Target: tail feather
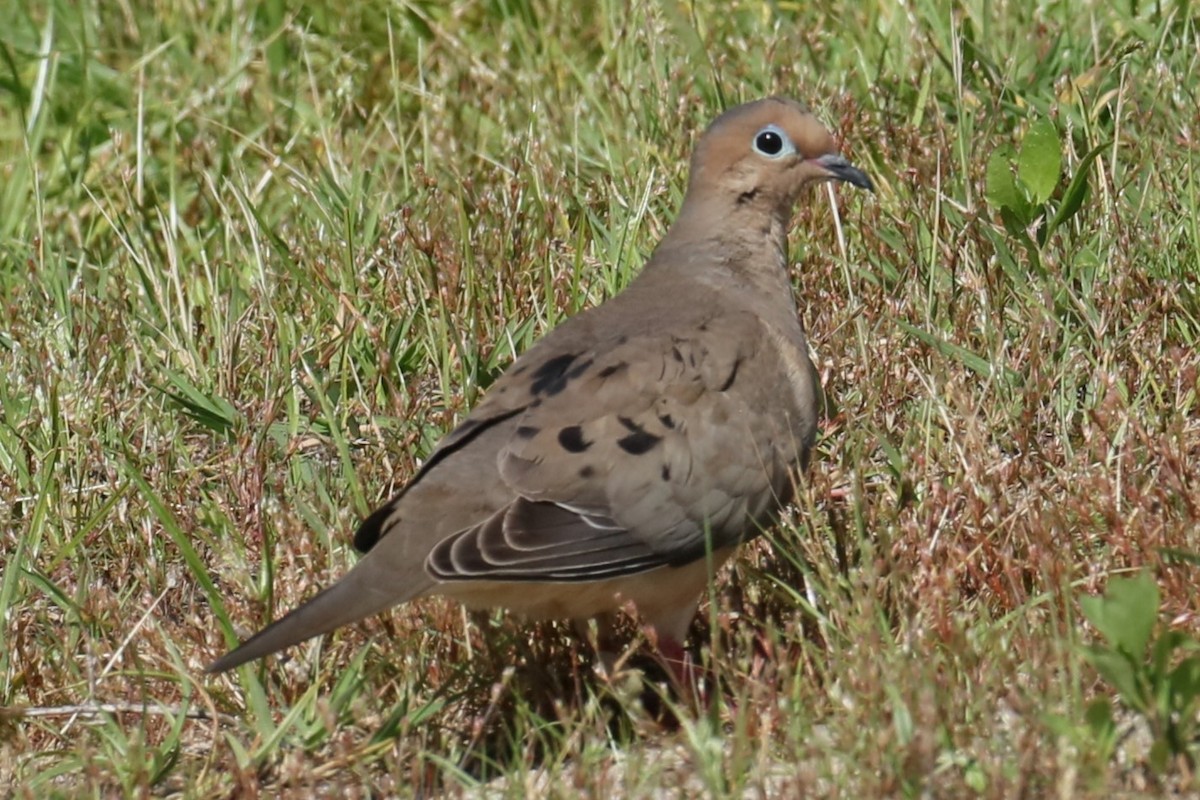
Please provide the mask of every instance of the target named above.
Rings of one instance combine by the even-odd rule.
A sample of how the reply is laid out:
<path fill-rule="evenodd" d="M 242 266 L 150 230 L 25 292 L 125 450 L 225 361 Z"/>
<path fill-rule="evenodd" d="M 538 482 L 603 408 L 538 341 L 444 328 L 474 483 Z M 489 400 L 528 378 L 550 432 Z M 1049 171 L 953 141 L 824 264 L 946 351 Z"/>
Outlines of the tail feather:
<path fill-rule="evenodd" d="M 376 570 L 370 559 L 364 559 L 341 580 L 254 635 L 235 649 L 214 661 L 205 670 L 209 673 L 223 672 L 359 620 L 415 597 L 425 587 L 418 585 L 409 591 L 397 591 L 399 580 L 381 580 L 380 576 L 368 574 Z"/>

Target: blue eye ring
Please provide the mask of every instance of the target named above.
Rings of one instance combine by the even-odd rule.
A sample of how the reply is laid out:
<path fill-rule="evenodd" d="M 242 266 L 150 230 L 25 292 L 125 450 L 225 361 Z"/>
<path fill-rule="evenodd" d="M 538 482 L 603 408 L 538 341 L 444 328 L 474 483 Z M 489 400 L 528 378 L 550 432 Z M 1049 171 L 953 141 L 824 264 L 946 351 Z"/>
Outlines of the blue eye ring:
<path fill-rule="evenodd" d="M 776 125 L 772 124 L 765 127 L 756 133 L 751 146 L 755 152 L 770 159 L 777 159 L 796 152 L 794 146 L 785 132 Z"/>

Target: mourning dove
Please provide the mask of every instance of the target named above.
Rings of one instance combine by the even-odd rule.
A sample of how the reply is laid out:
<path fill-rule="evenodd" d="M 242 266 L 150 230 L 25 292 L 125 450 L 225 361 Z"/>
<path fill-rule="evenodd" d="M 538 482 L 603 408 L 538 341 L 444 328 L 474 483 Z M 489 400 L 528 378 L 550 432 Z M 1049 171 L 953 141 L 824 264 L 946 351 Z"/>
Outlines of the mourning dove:
<path fill-rule="evenodd" d="M 443 439 L 404 489 L 360 524 L 353 545 L 365 554 L 342 579 L 211 664 L 209 672 L 224 671 L 418 597 L 440 593 L 474 608 L 503 607 L 528 618 L 587 620 L 633 604 L 662 652 L 679 651 L 705 586 L 740 543 L 757 535 L 792 494 L 795 469 L 805 466 L 815 437 L 819 388 L 790 284 L 786 239 L 796 198 L 808 184 L 834 179 L 872 190 L 871 180 L 838 153 L 832 136 L 803 106 L 787 99 L 769 98 L 730 109 L 713 122 L 694 150 L 688 189 L 679 214 L 639 276 L 617 296 L 562 323 L 515 360 L 465 420 Z"/>

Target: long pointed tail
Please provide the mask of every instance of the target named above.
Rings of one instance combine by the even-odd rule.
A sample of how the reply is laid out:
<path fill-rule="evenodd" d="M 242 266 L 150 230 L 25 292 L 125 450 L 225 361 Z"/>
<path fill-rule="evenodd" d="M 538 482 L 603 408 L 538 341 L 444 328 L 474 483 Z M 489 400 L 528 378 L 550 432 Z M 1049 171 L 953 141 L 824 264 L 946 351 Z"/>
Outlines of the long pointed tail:
<path fill-rule="evenodd" d="M 226 671 L 384 610 L 418 595 L 424 587 L 417 585 L 406 591 L 397 591 L 399 582 L 393 574 L 390 581 L 374 573 L 379 569 L 370 559 L 364 559 L 339 581 L 259 632 L 235 649 L 215 661 L 206 668 L 207 673 L 217 673 Z"/>

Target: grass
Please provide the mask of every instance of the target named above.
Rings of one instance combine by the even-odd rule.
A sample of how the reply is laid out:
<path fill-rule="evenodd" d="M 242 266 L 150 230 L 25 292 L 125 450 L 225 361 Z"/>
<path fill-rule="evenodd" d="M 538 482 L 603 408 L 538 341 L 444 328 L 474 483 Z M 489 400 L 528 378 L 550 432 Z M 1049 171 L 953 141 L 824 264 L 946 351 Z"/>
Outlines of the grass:
<path fill-rule="evenodd" d="M 1193 750 L 1152 769 L 1143 723 L 1088 664 L 1082 645 L 1096 640 L 1076 601 L 1143 567 L 1158 581 L 1164 624 L 1191 637 L 1199 632 L 1200 489 L 1197 26 L 1189 3 L 759 3 L 365 2 L 120 3 L 7 3 L 0 49 L 0 698 L 0 785 L 6 796 L 410 796 L 429 791 L 496 796 L 1126 797 L 1200 792 Z M 562 626 L 465 615 L 448 601 L 421 601 L 226 677 L 201 675 L 211 657 L 347 569 L 353 524 L 398 486 L 511 359 L 551 326 L 625 286 L 674 216 L 695 136 L 724 106 L 774 92 L 808 101 L 880 187 L 876 197 L 815 191 L 799 212 L 793 242 L 797 296 L 833 409 L 795 508 L 771 539 L 748 547 L 696 620 L 692 641 L 725 687 L 715 710 L 672 723 L 633 670 L 609 685 L 589 673 L 590 651 Z M 1047 207 L 1053 209 L 1082 165 L 1089 187 L 1076 213 L 1039 243 L 1036 228 L 1009 225 L 986 191 L 989 159 L 1047 117 L 1061 136 L 1063 174 Z M 1109 747 L 1086 717 L 1097 699 L 1115 702 L 1121 736 Z"/>

